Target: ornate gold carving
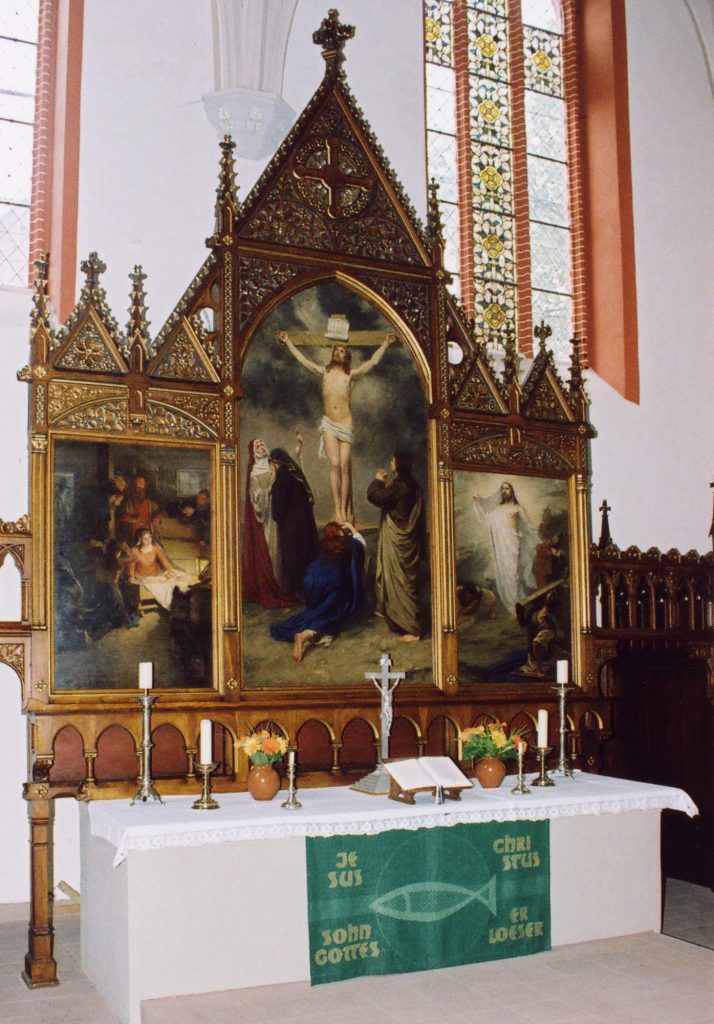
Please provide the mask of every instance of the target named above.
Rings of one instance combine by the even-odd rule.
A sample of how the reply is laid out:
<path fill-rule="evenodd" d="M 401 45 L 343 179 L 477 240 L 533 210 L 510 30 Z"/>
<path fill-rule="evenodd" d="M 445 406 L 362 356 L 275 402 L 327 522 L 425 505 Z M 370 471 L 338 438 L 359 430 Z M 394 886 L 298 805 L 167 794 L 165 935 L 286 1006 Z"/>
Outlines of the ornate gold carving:
<path fill-rule="evenodd" d="M 166 411 L 180 410 L 202 425 L 212 434 L 217 437 L 220 432 L 220 409 L 221 403 L 219 398 L 200 394 L 193 394 L 180 391 L 161 391 L 152 389 L 149 393 L 149 408 L 152 416 L 158 408 L 162 408 Z M 151 429 L 151 425 L 147 423 L 146 428 L 146 433 L 164 433 L 164 431 L 155 431 Z"/>
<path fill-rule="evenodd" d="M 234 446 L 225 445 L 221 445 L 220 452 L 220 460 L 222 465 L 227 466 L 236 465 L 236 450 Z"/>
<path fill-rule="evenodd" d="M 308 206 L 331 219 L 354 217 L 364 210 L 369 201 L 374 181 L 363 158 L 356 148 L 338 137 L 312 139 L 299 149 L 295 156 L 292 172 L 297 182 L 298 191 Z"/>
<path fill-rule="evenodd" d="M 365 211 L 368 215 L 334 218 L 335 211 L 329 212 L 325 186 L 318 183 L 317 187 L 323 192 L 325 212 L 318 214 L 307 208 L 290 162 L 290 152 L 302 143 L 304 153 L 324 151 L 327 141 L 334 142 L 341 152 L 353 154 L 369 169 L 370 161 L 359 139 L 333 99 L 328 100 L 327 108 L 310 124 L 316 104 L 323 96 L 319 91 L 278 150 L 251 194 L 261 197 L 259 209 L 243 208 L 246 224 L 243 229 L 248 237 L 306 248 L 370 256 L 381 261 L 399 261 L 413 264 L 422 262 L 427 245 L 423 229 L 408 199 L 345 84 L 340 82 L 341 91 L 376 158 L 380 163 L 411 223 L 411 234 L 398 216 L 383 187 L 375 183 Z M 418 252 L 419 241 L 425 249 Z M 355 178 L 359 177 L 355 163 Z"/>
<path fill-rule="evenodd" d="M 335 247 L 327 226 L 317 214 L 282 196 L 276 191 L 251 221 L 247 233 L 249 237 L 281 244 L 330 250 Z"/>
<path fill-rule="evenodd" d="M 180 320 L 194 304 L 199 291 L 205 286 L 209 274 L 216 266 L 216 257 L 212 252 L 193 279 L 175 308 L 158 334 L 152 347 L 153 352 L 158 351 L 170 335 Z M 229 254 L 225 254 L 227 260 Z"/>
<path fill-rule="evenodd" d="M 30 531 L 30 519 L 28 515 L 24 515 L 14 522 L 4 521 L 0 519 L 0 534 L 6 535 L 17 534 L 28 534 Z"/>
<path fill-rule="evenodd" d="M 381 295 L 399 312 L 404 319 L 414 330 L 424 350 L 428 354 L 430 350 L 429 321 L 429 293 L 426 285 L 374 276 L 359 276 Z"/>
<path fill-rule="evenodd" d="M 35 424 L 40 428 L 45 421 L 45 402 L 47 391 L 47 384 L 38 384 L 35 390 Z"/>
<path fill-rule="evenodd" d="M 32 434 L 31 441 L 31 450 L 33 454 L 43 455 L 47 453 L 48 447 L 48 437 L 44 434 Z"/>
<path fill-rule="evenodd" d="M 47 377 L 47 369 L 45 365 L 33 366 L 32 374 L 35 379 L 42 380 Z"/>
<path fill-rule="evenodd" d="M 223 393 L 229 398 L 233 396 L 235 390 L 231 384 L 227 384 L 223 389 Z"/>
<path fill-rule="evenodd" d="M 34 688 L 41 692 L 45 692 L 47 689 L 47 682 L 41 679 L 34 683 Z"/>
<path fill-rule="evenodd" d="M 234 367 L 233 309 L 233 260 L 231 250 L 226 250 L 224 256 L 223 288 L 224 292 L 224 347 L 225 373 L 228 378 L 233 377 Z"/>
<path fill-rule="evenodd" d="M 568 439 L 554 434 L 546 439 L 522 438 L 520 445 L 511 445 L 505 424 L 501 426 L 456 422 L 451 425 L 448 441 L 449 455 L 454 461 L 481 464 L 490 469 L 503 468 L 507 470 L 518 468 L 546 471 L 571 472 L 574 467 L 561 451 L 548 445 L 545 440 L 551 441 L 559 447 L 567 447 Z"/>
<path fill-rule="evenodd" d="M 49 386 L 49 397 L 48 410 L 50 424 L 71 410 L 91 402 L 103 401 L 107 399 L 121 397 L 127 394 L 126 388 L 118 386 L 107 386 L 91 384 L 57 381 L 52 381 Z"/>
<path fill-rule="evenodd" d="M 376 259 L 413 264 L 418 261 L 413 242 L 409 237 L 383 191 L 378 188 L 368 214 L 337 228 L 334 243 L 338 251 L 358 256 L 366 254 Z"/>
<path fill-rule="evenodd" d="M 24 679 L 24 667 L 25 661 L 23 644 L 0 644 L 0 661 L 16 671 L 20 679 Z"/>
<path fill-rule="evenodd" d="M 191 439 L 207 439 L 214 436 L 213 432 L 203 423 L 193 418 L 163 404 L 156 402 L 148 402 L 149 412 L 145 424 L 145 430 L 147 435 L 173 436 Z"/>
<path fill-rule="evenodd" d="M 225 434 L 230 438 L 232 438 L 234 434 L 234 410 L 233 403 L 230 401 L 225 403 L 224 409 L 225 423 Z"/>
<path fill-rule="evenodd" d="M 59 367 L 68 369 L 108 373 L 126 373 L 127 369 L 118 354 L 112 351 L 111 344 L 103 334 L 91 313 L 72 339 L 56 364 Z"/>
<path fill-rule="evenodd" d="M 465 411 L 503 413 L 504 409 L 497 399 L 498 388 L 495 382 L 490 376 L 486 367 L 480 358 L 476 357 L 468 364 L 453 385 L 454 403 L 457 409 Z"/>
<path fill-rule="evenodd" d="M 202 382 L 215 382 L 217 377 L 210 361 L 188 320 L 184 319 L 175 337 L 151 371 L 155 377 Z"/>
<path fill-rule="evenodd" d="M 239 686 L 237 678 L 232 677 L 226 681 L 226 687 L 232 691 L 236 689 Z"/>
<path fill-rule="evenodd" d="M 277 290 L 284 284 L 299 275 L 314 268 L 253 257 L 244 257 L 239 260 L 239 319 L 241 326 L 246 323 L 266 296 Z"/>
<path fill-rule="evenodd" d="M 129 415 L 128 401 L 124 398 L 88 405 L 67 414 L 57 420 L 55 426 L 90 431 L 120 433 L 126 431 L 128 427 Z"/>
<path fill-rule="evenodd" d="M 49 787 L 43 783 L 36 786 L 35 791 L 38 797 L 43 799 L 47 796 L 49 792 Z"/>
<path fill-rule="evenodd" d="M 554 389 L 548 377 L 544 374 L 524 396 L 522 411 L 525 416 L 547 420 L 568 421 L 569 418 L 565 412 L 560 398 Z"/>

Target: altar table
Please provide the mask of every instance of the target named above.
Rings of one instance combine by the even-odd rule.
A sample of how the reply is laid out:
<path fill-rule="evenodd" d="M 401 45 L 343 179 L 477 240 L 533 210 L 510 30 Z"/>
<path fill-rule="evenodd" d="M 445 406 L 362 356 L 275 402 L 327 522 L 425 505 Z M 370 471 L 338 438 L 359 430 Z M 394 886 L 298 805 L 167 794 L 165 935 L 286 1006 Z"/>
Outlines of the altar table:
<path fill-rule="evenodd" d="M 511 795 L 512 776 L 498 790 L 464 790 L 461 801 L 437 805 L 424 793 L 412 807 L 342 788 L 301 790 L 302 810 L 282 810 L 279 800 L 258 804 L 247 793 L 219 795 L 220 810 L 193 811 L 193 797 L 169 797 L 164 804 L 131 805 L 123 801 L 97 801 L 81 807 L 82 853 L 82 964 L 84 971 L 124 1024 L 140 1024 L 140 1001 L 166 996 L 307 980 L 310 976 L 307 917 L 305 837 L 374 834 L 389 830 L 443 827 L 465 823 L 550 820 L 551 936 L 552 946 L 661 929 L 660 812 L 667 808 L 694 815 L 697 808 L 682 790 L 579 773 L 574 779 L 556 779 L 557 786 L 522 796 Z"/>

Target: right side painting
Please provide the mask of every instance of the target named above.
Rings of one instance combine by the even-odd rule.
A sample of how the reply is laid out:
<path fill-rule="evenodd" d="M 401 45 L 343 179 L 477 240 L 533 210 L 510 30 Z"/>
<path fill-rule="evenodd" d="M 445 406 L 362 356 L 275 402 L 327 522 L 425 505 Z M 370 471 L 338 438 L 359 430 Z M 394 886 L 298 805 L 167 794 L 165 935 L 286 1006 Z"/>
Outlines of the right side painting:
<path fill-rule="evenodd" d="M 463 682 L 499 682 L 555 679 L 555 661 L 572 657 L 568 482 L 555 479 L 454 471 L 456 531 L 457 599 L 460 675 Z"/>

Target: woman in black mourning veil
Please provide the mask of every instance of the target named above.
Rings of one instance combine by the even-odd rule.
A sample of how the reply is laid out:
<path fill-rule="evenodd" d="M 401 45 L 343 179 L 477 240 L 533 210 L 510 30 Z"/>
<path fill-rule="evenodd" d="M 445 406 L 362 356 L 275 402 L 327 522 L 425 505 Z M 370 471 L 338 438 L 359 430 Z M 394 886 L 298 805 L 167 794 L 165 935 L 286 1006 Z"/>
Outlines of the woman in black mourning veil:
<path fill-rule="evenodd" d="M 278 545 L 277 574 L 280 585 L 286 592 L 303 596 L 304 590 L 303 584 L 306 568 L 318 556 L 318 533 L 314 516 L 314 496 L 303 471 L 296 461 L 282 448 L 273 448 L 269 457 L 276 471 L 271 493 L 271 503 L 272 517 L 276 524 Z"/>

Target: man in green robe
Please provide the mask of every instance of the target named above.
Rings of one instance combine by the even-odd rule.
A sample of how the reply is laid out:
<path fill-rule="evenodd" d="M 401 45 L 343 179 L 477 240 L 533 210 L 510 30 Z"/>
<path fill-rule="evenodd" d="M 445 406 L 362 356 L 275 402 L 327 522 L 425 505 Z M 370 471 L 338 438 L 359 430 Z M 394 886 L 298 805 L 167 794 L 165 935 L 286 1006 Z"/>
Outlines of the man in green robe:
<path fill-rule="evenodd" d="M 381 520 L 376 563 L 376 611 L 386 619 L 391 629 L 400 634 L 401 642 L 415 642 L 421 638 L 423 630 L 418 608 L 419 588 L 419 569 L 423 551 L 423 501 L 420 487 L 412 475 L 412 457 L 405 453 L 395 453 L 391 463 L 393 478 L 390 484 L 386 470 L 378 470 L 367 492 L 368 501 L 381 509 Z"/>

